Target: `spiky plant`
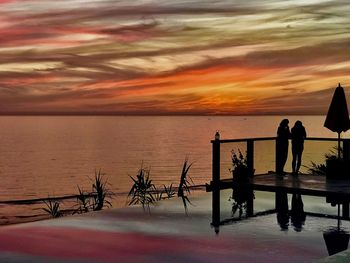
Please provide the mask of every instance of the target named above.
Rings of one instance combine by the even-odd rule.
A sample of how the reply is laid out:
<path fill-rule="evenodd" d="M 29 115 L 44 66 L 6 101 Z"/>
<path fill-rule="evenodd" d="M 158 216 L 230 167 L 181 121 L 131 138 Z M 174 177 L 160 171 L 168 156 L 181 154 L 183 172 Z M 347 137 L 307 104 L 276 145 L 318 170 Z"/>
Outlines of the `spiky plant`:
<path fill-rule="evenodd" d="M 189 170 L 191 167 L 193 163 L 189 164 L 188 162 L 188 158 L 186 158 L 184 162 L 181 174 L 180 181 L 178 189 L 178 197 L 181 197 L 185 210 L 187 216 L 188 206 L 187 204 L 191 204 L 191 203 L 187 195 L 188 195 L 191 193 L 190 186 L 194 184 L 191 178 L 188 174 Z"/>
<path fill-rule="evenodd" d="M 326 176 L 326 162 L 329 160 L 333 160 L 338 159 L 338 148 L 337 146 L 335 147 L 327 153 L 324 156 L 325 160 L 324 163 L 318 164 L 312 161 L 311 160 L 310 166 L 303 165 L 303 167 L 307 168 L 309 174 L 320 175 Z M 343 151 L 341 147 L 339 150 L 341 156 Z"/>
<path fill-rule="evenodd" d="M 59 201 L 51 200 L 53 199 L 48 199 L 47 201 L 43 201 L 47 207 L 46 208 L 42 208 L 44 211 L 51 215 L 51 217 L 56 218 L 62 216 L 62 214 L 60 210 L 60 205 Z"/>
<path fill-rule="evenodd" d="M 318 164 L 312 161 L 311 160 L 310 166 L 303 166 L 306 167 L 308 169 L 308 173 L 311 174 L 317 175 L 321 175 L 325 176 L 326 174 L 326 164 L 322 163 L 323 164 Z"/>
<path fill-rule="evenodd" d="M 108 185 L 107 179 L 104 178 L 104 174 L 101 173 L 101 169 L 98 171 L 95 170 L 95 174 L 94 181 L 92 187 L 92 193 L 93 197 L 92 208 L 93 211 L 97 211 L 102 209 L 105 206 L 111 207 L 112 205 L 108 199 L 109 198 L 111 198 L 112 194 L 112 192 L 108 189 L 107 185 Z"/>
<path fill-rule="evenodd" d="M 78 208 L 76 211 L 78 213 L 85 213 L 89 211 L 90 203 L 90 201 L 89 194 L 84 192 L 78 185 L 79 196 L 78 194 L 77 198 Z"/>
<path fill-rule="evenodd" d="M 153 197 L 154 197 L 155 201 L 160 201 L 165 198 L 163 196 L 163 192 L 162 190 L 158 190 L 155 185 L 155 189 L 152 193 Z"/>
<path fill-rule="evenodd" d="M 164 190 L 163 192 L 167 195 L 166 196 L 165 198 L 169 199 L 173 197 L 175 194 L 176 193 L 174 188 L 173 185 L 174 184 L 169 184 L 171 185 L 167 187 L 167 186 L 163 184 Z"/>
<path fill-rule="evenodd" d="M 131 176 L 128 176 L 132 179 L 133 183 L 132 187 L 128 194 L 128 199 L 130 199 L 129 204 L 130 205 L 134 205 L 141 204 L 144 211 L 146 211 L 146 207 L 149 213 L 150 211 L 150 205 L 154 203 L 156 200 L 155 193 L 157 193 L 157 190 L 155 186 L 150 178 L 150 169 L 146 169 L 142 167 L 142 164 L 141 167 L 138 172 L 135 178 Z"/>

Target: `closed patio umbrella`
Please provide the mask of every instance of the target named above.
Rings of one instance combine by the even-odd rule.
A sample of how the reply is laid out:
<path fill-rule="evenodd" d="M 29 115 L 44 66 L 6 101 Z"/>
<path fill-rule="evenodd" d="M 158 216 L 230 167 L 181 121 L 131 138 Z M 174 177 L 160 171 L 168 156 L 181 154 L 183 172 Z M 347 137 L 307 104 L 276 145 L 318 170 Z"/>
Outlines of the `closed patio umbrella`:
<path fill-rule="evenodd" d="M 324 126 L 334 132 L 338 132 L 338 158 L 340 158 L 340 133 L 343 132 L 347 131 L 350 127 L 350 123 L 349 116 L 346 99 L 343 87 L 342 88 L 339 82 L 338 86 L 335 91 L 330 105 L 324 125 Z"/>

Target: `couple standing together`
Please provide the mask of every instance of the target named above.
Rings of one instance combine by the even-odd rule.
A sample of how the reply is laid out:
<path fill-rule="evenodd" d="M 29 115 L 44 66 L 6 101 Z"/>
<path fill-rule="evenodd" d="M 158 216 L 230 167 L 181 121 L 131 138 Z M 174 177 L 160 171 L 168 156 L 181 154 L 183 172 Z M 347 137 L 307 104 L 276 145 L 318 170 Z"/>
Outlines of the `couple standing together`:
<path fill-rule="evenodd" d="M 286 119 L 283 119 L 280 124 L 277 131 L 276 148 L 276 173 L 281 175 L 285 174 L 284 169 L 285 164 L 287 160 L 288 154 L 289 139 L 291 138 L 292 142 L 292 153 L 293 157 L 292 162 L 292 171 L 293 175 L 297 175 L 299 171 L 301 164 L 302 155 L 304 147 L 304 140 L 306 137 L 306 131 L 300 120 L 296 121 L 294 126 L 290 132 L 288 124 L 290 120 Z"/>

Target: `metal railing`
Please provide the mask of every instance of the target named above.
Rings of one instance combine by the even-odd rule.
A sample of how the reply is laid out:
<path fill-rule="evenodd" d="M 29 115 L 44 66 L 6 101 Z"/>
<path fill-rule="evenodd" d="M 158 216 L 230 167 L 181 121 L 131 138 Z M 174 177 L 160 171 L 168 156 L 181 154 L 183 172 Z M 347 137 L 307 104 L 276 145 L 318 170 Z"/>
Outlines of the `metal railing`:
<path fill-rule="evenodd" d="M 213 140 L 211 141 L 212 145 L 212 181 L 215 182 L 220 181 L 221 175 L 221 167 L 222 157 L 221 146 L 227 144 L 243 144 L 246 151 L 246 157 L 248 169 L 253 173 L 255 169 L 255 147 L 258 142 L 272 142 L 274 145 L 272 149 L 268 149 L 266 152 L 273 156 L 274 168 L 276 172 L 276 137 L 263 137 L 261 138 L 251 138 L 235 139 Z M 313 146 L 316 150 L 313 152 L 305 146 L 304 153 L 306 150 L 308 155 L 318 154 L 323 156 L 328 153 L 335 149 L 337 145 L 338 139 L 334 138 L 325 138 L 311 137 L 305 139 L 305 145 L 309 142 L 317 142 L 318 144 Z M 340 139 L 341 141 L 342 155 L 343 159 L 350 159 L 350 139 Z M 333 145 L 328 147 L 323 151 L 317 146 L 322 142 L 334 143 Z M 231 158 L 231 156 L 227 156 L 229 152 L 225 157 L 226 160 Z"/>
<path fill-rule="evenodd" d="M 211 141 L 212 145 L 212 180 L 210 183 L 212 194 L 212 225 L 216 227 L 220 226 L 220 188 L 222 159 L 226 159 L 228 164 L 232 166 L 231 153 L 230 149 L 234 146 L 228 144 L 239 144 L 240 147 L 246 150 L 246 158 L 249 174 L 253 175 L 256 167 L 256 156 L 255 148 L 260 142 L 269 143 L 268 148 L 264 150 L 264 154 L 268 154 L 270 163 L 276 171 L 276 137 L 265 137 L 263 138 L 226 139 L 223 140 L 217 139 Z M 308 159 L 315 163 L 311 157 L 318 155 L 318 160 L 330 151 L 336 152 L 338 144 L 338 139 L 334 138 L 306 138 L 304 151 Z M 350 159 L 350 139 L 341 139 L 342 155 L 343 159 Z M 253 200 L 248 200 L 247 207 L 247 215 L 249 216 L 253 215 Z M 227 152 L 223 155 L 221 150 L 226 144 L 232 147 L 226 147 Z M 232 174 L 229 175 L 232 179 Z"/>

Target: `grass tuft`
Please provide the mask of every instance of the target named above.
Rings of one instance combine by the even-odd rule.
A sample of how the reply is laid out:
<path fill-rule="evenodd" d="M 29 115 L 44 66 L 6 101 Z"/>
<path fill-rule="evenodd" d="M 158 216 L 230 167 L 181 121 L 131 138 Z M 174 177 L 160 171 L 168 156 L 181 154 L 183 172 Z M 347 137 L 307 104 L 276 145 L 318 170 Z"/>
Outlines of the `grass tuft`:
<path fill-rule="evenodd" d="M 165 199 L 166 198 L 169 199 L 173 197 L 175 197 L 173 196 L 177 193 L 176 192 L 174 188 L 172 183 L 171 185 L 167 187 L 167 186 L 163 184 L 164 191 L 163 189 L 163 191 L 166 195 Z"/>
<path fill-rule="evenodd" d="M 78 189 L 79 193 L 77 197 L 78 208 L 75 213 L 80 213 L 78 214 L 89 212 L 90 202 L 90 196 L 89 198 L 90 193 L 88 193 L 84 192 L 78 185 Z"/>
<path fill-rule="evenodd" d="M 60 210 L 60 205 L 59 201 L 55 201 L 50 199 L 47 200 L 49 201 L 43 201 L 47 207 L 46 208 L 42 208 L 44 211 L 51 215 L 51 217 L 56 218 L 63 216 Z"/>

